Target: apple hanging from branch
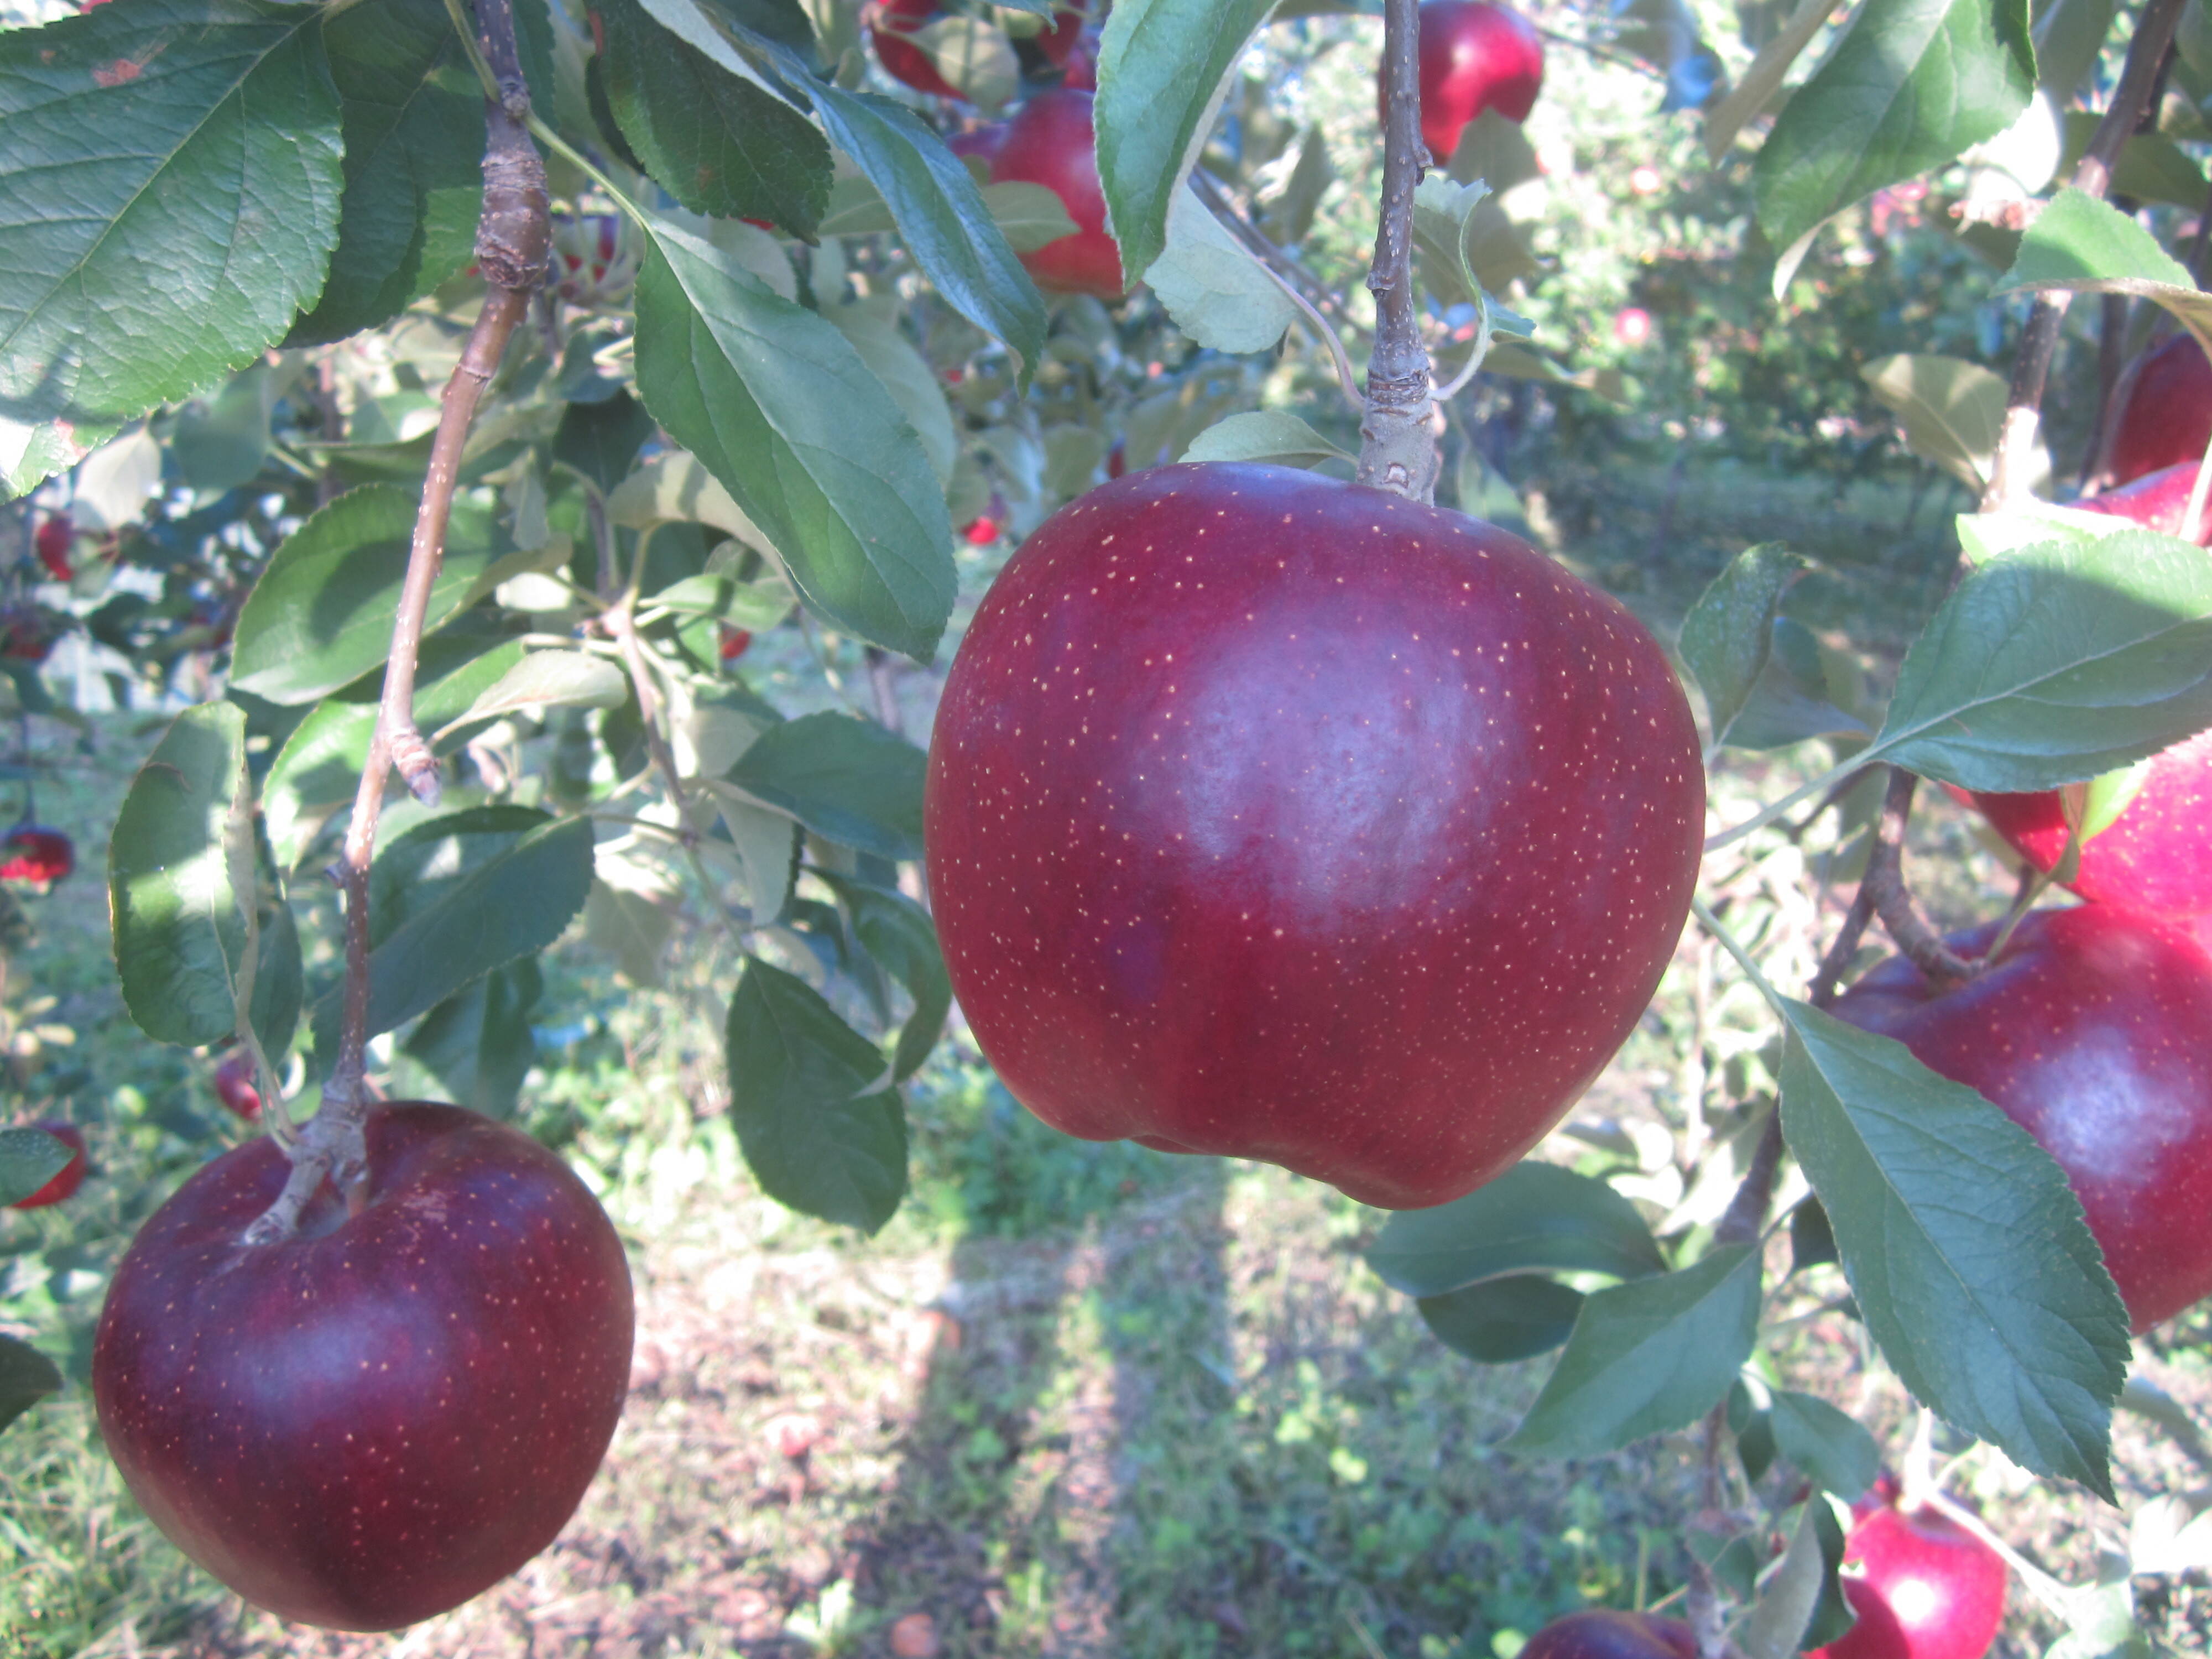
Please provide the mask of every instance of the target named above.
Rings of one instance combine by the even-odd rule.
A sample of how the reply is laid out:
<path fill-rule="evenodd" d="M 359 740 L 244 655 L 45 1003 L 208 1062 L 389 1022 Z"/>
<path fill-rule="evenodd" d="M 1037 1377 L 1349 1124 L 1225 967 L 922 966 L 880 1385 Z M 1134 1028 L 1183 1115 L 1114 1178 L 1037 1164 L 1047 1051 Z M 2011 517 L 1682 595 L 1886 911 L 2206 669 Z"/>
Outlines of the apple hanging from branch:
<path fill-rule="evenodd" d="M 1127 287 L 1116 244 L 1106 228 L 1105 200 L 1097 169 L 1092 92 L 1065 86 L 1031 96 L 1008 121 L 958 136 L 950 145 L 957 154 L 978 155 L 989 161 L 991 182 L 1024 181 L 1042 185 L 1055 192 L 1078 230 L 1018 256 L 1038 287 L 1049 291 L 1088 294 L 1109 301 L 1121 299 Z"/>
<path fill-rule="evenodd" d="M 1527 118 L 1540 88 L 1544 68 L 1542 40 L 1532 24 L 1518 13 L 1492 0 L 1427 0 L 1419 9 L 1419 87 L 1422 137 L 1437 167 L 1449 161 L 1465 127 L 1490 108 L 1516 124 Z M 1378 120 L 1383 100 L 1378 76 Z"/>
<path fill-rule="evenodd" d="M 2107 465 L 2113 483 L 2124 484 L 2168 466 L 2200 461 L 2212 439 L 2212 366 L 2192 335 L 2185 331 L 2176 335 L 2143 360 L 2116 425 L 2107 454 Z"/>
<path fill-rule="evenodd" d="M 1854 1523 L 1846 1539 L 1842 1589 L 1857 1621 L 1848 1633 L 1810 1654 L 1808 1659 L 1981 1659 L 1994 1642 L 2003 1619 L 2008 1569 L 1997 1553 L 1965 1528 L 1932 1507 L 1899 1508 L 1893 1484 L 1886 1482 L 1853 1507 Z"/>

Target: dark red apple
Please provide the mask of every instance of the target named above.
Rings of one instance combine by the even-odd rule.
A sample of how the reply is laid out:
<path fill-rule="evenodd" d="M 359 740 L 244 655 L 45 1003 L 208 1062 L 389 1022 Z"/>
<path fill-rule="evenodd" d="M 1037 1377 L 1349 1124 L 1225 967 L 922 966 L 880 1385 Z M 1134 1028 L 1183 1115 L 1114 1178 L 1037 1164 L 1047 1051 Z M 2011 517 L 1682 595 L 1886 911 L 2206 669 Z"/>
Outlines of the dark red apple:
<path fill-rule="evenodd" d="M 1901 957 L 1879 965 L 1834 1004 L 1837 1017 L 1901 1042 L 1930 1070 L 1976 1089 L 2027 1130 L 2066 1171 L 2138 1334 L 2212 1293 L 2212 958 L 2186 928 L 2106 905 L 2031 912 L 1995 961 L 1972 979 L 1941 992 Z M 1952 939 L 1961 955 L 1978 957 L 1996 934 L 1994 924 Z"/>
<path fill-rule="evenodd" d="M 1050 27 L 1034 38 L 1034 44 L 1047 62 L 1055 67 L 1067 66 L 1084 33 L 1088 0 L 1077 0 L 1068 9 L 1061 11 L 1054 17 Z"/>
<path fill-rule="evenodd" d="M 632 1292 L 621 1242 L 590 1192 L 556 1155 L 514 1128 L 450 1105 L 404 1102 L 374 1110 L 367 1122 L 370 1191 L 357 1215 L 325 1183 L 290 1240 L 248 1247 L 241 1237 L 283 1188 L 290 1165 L 273 1142 L 261 1138 L 204 1166 L 140 1230 L 112 1282 L 94 1343 L 92 1380 L 101 1433 L 133 1494 L 169 1539 L 236 1592 L 282 1617 L 342 1630 L 393 1630 L 459 1605 L 514 1571 L 550 1542 L 578 1504 L 609 1443 L 627 1390 L 633 1328 Z"/>
<path fill-rule="evenodd" d="M 718 647 L 720 660 L 725 663 L 734 661 L 742 657 L 749 648 L 752 637 L 751 631 L 725 625 L 720 626 Z"/>
<path fill-rule="evenodd" d="M 1095 92 L 1097 85 L 1097 68 L 1100 48 L 1100 38 L 1096 31 L 1083 30 L 1071 41 L 1060 62 L 1063 69 L 1062 86 L 1069 88 Z"/>
<path fill-rule="evenodd" d="M 1652 1613 L 1589 1608 L 1553 1621 L 1540 1629 L 1520 1650 L 1520 1659 L 1698 1659 L 1694 1633 L 1686 1623 Z"/>
<path fill-rule="evenodd" d="M 2199 465 L 2194 459 L 2148 472 L 2128 483 L 2068 504 L 2079 510 L 2119 516 L 2150 530 L 2205 544 L 2212 543 L 2212 507 L 2208 507 L 2194 535 L 2184 529 L 2184 520 Z"/>
<path fill-rule="evenodd" d="M 88 1169 L 86 1145 L 82 1131 L 70 1123 L 44 1120 L 30 1126 L 49 1133 L 71 1149 L 72 1155 L 68 1163 L 47 1182 L 9 1207 L 30 1210 L 58 1204 L 71 1197 L 81 1187 Z"/>
<path fill-rule="evenodd" d="M 876 0 L 868 31 L 878 61 L 887 74 L 907 86 L 927 94 L 958 100 L 965 95 L 940 74 L 933 59 L 908 37 L 943 14 L 939 0 Z"/>
<path fill-rule="evenodd" d="M 1532 24 L 1517 12 L 1488 0 L 1427 0 L 1420 6 L 1419 77 L 1423 139 L 1435 161 L 1440 167 L 1450 159 L 1465 126 L 1491 107 L 1514 122 L 1525 121 L 1540 89 L 1543 73 L 1543 42 Z M 1378 74 L 1378 120 L 1383 98 Z"/>
<path fill-rule="evenodd" d="M 1846 1635 L 1814 1652 L 1807 1659 L 1979 1659 L 1990 1648 L 2003 1619 L 2008 1569 L 1995 1550 L 1948 1517 L 1931 1509 L 1901 1510 L 1887 1501 L 1870 1500 L 1854 1506 L 1855 1522 L 1846 1540 L 1845 1563 L 1858 1569 L 1842 1577 L 1844 1595 L 1858 1621 Z"/>
<path fill-rule="evenodd" d="M 951 669 L 930 750 L 924 817 L 929 882 L 952 983 L 977 1040 L 1012 1092 L 1046 1121 L 1077 1136 L 1268 1160 L 1333 1182 L 1362 1202 L 1407 1208 L 1445 1202 L 1504 1170 L 1550 1129 L 1612 1055 L 1644 1009 L 1682 927 L 1699 858 L 1705 784 L 1690 709 L 1663 653 L 1626 611 L 1502 530 L 1385 493 L 1290 468 L 1215 464 L 1148 468 L 1100 487 L 1055 514 L 1021 546 L 987 597 Z"/>
<path fill-rule="evenodd" d="M 1032 96 L 999 131 L 996 143 L 988 149 L 992 182 L 1022 180 L 1043 185 L 1055 192 L 1079 230 L 1018 256 L 1039 288 L 1052 291 L 1091 294 L 1103 299 L 1119 299 L 1127 289 L 1117 246 L 1105 228 L 1105 204 L 1096 167 L 1092 94 L 1065 88 Z"/>
<path fill-rule="evenodd" d="M 67 514 L 58 514 L 47 517 L 40 526 L 34 536 L 34 550 L 38 559 L 54 580 L 69 582 L 73 575 L 70 558 L 75 534 L 72 516 Z"/>
<path fill-rule="evenodd" d="M 223 1105 L 241 1118 L 252 1122 L 258 1118 L 262 1107 L 252 1056 L 249 1050 L 241 1047 L 233 1048 L 217 1067 L 213 1077 L 214 1091 Z"/>
<path fill-rule="evenodd" d="M 52 884 L 68 876 L 74 870 L 74 852 L 72 840 L 62 830 L 27 823 L 10 831 L 0 843 L 0 882 Z"/>
<path fill-rule="evenodd" d="M 2178 334 L 2145 360 L 2118 419 L 2106 458 L 2112 481 L 2121 485 L 2170 465 L 2201 460 L 2212 437 L 2212 367 L 2192 336 L 2185 331 Z"/>

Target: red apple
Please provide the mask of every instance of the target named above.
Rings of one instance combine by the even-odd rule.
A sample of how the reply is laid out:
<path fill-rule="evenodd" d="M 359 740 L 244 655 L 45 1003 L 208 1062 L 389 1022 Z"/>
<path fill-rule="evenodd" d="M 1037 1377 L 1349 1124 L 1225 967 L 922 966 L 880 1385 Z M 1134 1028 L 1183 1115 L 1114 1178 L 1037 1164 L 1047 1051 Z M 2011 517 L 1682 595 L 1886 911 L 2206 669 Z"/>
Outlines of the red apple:
<path fill-rule="evenodd" d="M 252 1056 L 249 1049 L 240 1047 L 233 1048 L 216 1068 L 213 1077 L 213 1089 L 222 1104 L 240 1117 L 252 1122 L 258 1118 L 262 1107 Z"/>
<path fill-rule="evenodd" d="M 1549 1130 L 1612 1055 L 1644 1009 L 1683 924 L 1700 853 L 1705 786 L 1689 707 L 1662 652 L 1627 611 L 1509 534 L 1474 520 L 1307 471 L 1252 465 L 1153 467 L 1102 486 L 1060 511 L 1024 543 L 988 596 L 951 669 L 931 747 L 924 813 L 928 874 L 951 981 L 976 1037 L 1008 1088 L 1045 1121 L 1079 1137 L 1264 1159 L 1331 1182 L 1362 1202 L 1407 1208 L 1444 1202 L 1502 1172 Z"/>
<path fill-rule="evenodd" d="M 73 575 L 70 558 L 75 534 L 72 517 L 66 513 L 48 516 L 40 526 L 34 536 L 34 550 L 38 559 L 54 580 L 69 582 Z"/>
<path fill-rule="evenodd" d="M 750 631 L 724 624 L 720 626 L 718 646 L 720 660 L 725 663 L 732 662 L 742 657 L 749 648 L 753 635 Z"/>
<path fill-rule="evenodd" d="M 1035 44 L 1046 60 L 1055 67 L 1064 67 L 1069 64 L 1084 33 L 1088 0 L 1077 0 L 1068 9 L 1059 13 L 1050 27 L 1035 38 Z"/>
<path fill-rule="evenodd" d="M 92 1360 L 94 1399 L 102 1436 L 135 1497 L 172 1542 L 241 1595 L 283 1618 L 356 1632 L 392 1630 L 456 1607 L 514 1571 L 550 1542 L 580 1501 L 608 1445 L 627 1390 L 633 1327 L 632 1292 L 620 1239 L 588 1191 L 560 1158 L 517 1130 L 451 1105 L 402 1102 L 368 1116 L 369 1194 L 355 1215 L 325 1182 L 290 1240 L 248 1247 L 241 1236 L 283 1187 L 290 1165 L 271 1140 L 258 1138 L 203 1167 L 144 1224 L 116 1271 L 99 1324 Z"/>
<path fill-rule="evenodd" d="M 972 146 L 962 152 L 988 155 L 993 182 L 1020 180 L 1041 184 L 1054 191 L 1079 230 L 1018 256 L 1040 289 L 1119 299 L 1127 289 L 1116 244 L 1105 228 L 1105 204 L 1096 167 L 1092 93 L 1064 88 L 1032 96 L 1006 124 L 983 131 L 996 136 L 962 135 Z"/>
<path fill-rule="evenodd" d="M 27 823 L 10 831 L 0 843 L 0 882 L 53 884 L 70 875 L 74 868 L 74 850 L 70 837 L 58 830 Z"/>
<path fill-rule="evenodd" d="M 1000 532 L 1000 526 L 988 514 L 971 520 L 963 530 L 963 538 L 972 546 L 987 546 L 996 540 Z"/>
<path fill-rule="evenodd" d="M 1543 71 L 1543 43 L 1533 25 L 1520 14 L 1488 0 L 1425 0 L 1420 8 L 1419 79 L 1423 139 L 1437 165 L 1443 166 L 1453 155 L 1465 126 L 1491 107 L 1514 122 L 1525 121 L 1540 88 Z M 1378 119 L 1383 105 L 1378 74 Z"/>
<path fill-rule="evenodd" d="M 2138 1334 L 2212 1293 L 2212 958 L 2185 928 L 2110 906 L 2090 905 L 2030 913 L 1995 962 L 1970 981 L 1939 991 L 1907 960 L 1894 957 L 1869 973 L 1834 1004 L 1837 1017 L 1901 1042 L 1929 1069 L 1977 1090 L 2027 1131 L 2066 1171 Z M 1995 924 L 1953 939 L 1961 955 L 1978 956 L 1995 936 Z"/>
<path fill-rule="evenodd" d="M 81 1187 L 88 1170 L 86 1144 L 82 1131 L 70 1123 L 54 1121 L 42 1121 L 30 1126 L 51 1134 L 73 1151 L 70 1159 L 49 1181 L 10 1206 L 16 1209 L 41 1208 L 69 1200 Z"/>
<path fill-rule="evenodd" d="M 2150 471 L 2119 487 L 2067 504 L 2078 510 L 2118 516 L 2160 533 L 2196 541 L 2202 544 L 2212 544 L 2212 507 L 2208 507 L 2193 536 L 2183 526 L 2198 467 L 2197 460 L 2192 459 Z"/>
<path fill-rule="evenodd" d="M 1061 85 L 1067 88 L 1095 92 L 1097 85 L 1097 68 L 1100 48 L 1100 37 L 1096 31 L 1083 30 L 1072 41 L 1061 62 L 1064 72 Z"/>
<path fill-rule="evenodd" d="M 1694 1632 L 1685 1622 L 1650 1613 L 1589 1608 L 1553 1621 L 1539 1630 L 1520 1650 L 1520 1659 L 1698 1659 Z"/>
<path fill-rule="evenodd" d="M 2175 336 L 2145 361 L 2118 422 L 2107 454 L 2112 481 L 2122 484 L 2172 465 L 2201 460 L 2212 437 L 2212 367 L 2192 336 L 2185 331 Z"/>
<path fill-rule="evenodd" d="M 958 100 L 964 95 L 939 73 L 933 59 L 908 37 L 942 14 L 939 0 L 876 0 L 868 31 L 878 61 L 887 74 L 910 88 L 927 94 Z"/>
<path fill-rule="evenodd" d="M 1843 1591 L 1858 1622 L 1844 1636 L 1814 1652 L 1807 1659 L 1980 1659 L 1993 1643 L 2003 1617 L 2008 1571 L 2001 1557 L 1979 1539 L 1935 1510 L 1904 1510 L 1881 1499 L 1869 1499 L 1854 1507 L 1855 1522 L 1846 1540 L 1845 1563 L 1858 1569 L 1842 1577 Z"/>

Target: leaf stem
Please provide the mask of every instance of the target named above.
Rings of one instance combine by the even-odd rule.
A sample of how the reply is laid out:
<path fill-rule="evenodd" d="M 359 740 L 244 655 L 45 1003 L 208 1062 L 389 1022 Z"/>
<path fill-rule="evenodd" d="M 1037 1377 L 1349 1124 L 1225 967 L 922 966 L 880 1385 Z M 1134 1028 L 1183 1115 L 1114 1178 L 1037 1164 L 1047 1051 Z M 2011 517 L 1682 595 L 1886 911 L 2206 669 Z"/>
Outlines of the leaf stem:
<path fill-rule="evenodd" d="M 1705 842 L 1703 851 L 1705 855 L 1719 851 L 1784 817 L 1798 804 L 1851 776 L 1868 763 L 1868 751 L 1860 751 L 1765 807 L 1744 822 L 1715 834 Z"/>
<path fill-rule="evenodd" d="M 1369 363 L 1357 481 L 1425 503 L 1431 501 L 1441 462 L 1436 439 L 1431 358 L 1419 328 L 1413 293 L 1412 232 L 1414 194 L 1428 161 L 1420 129 L 1419 75 L 1419 0 L 1384 0 L 1384 149 L 1382 192 L 1373 264 L 1367 280 L 1376 307 L 1376 338 Z"/>
<path fill-rule="evenodd" d="M 527 136 L 528 89 L 520 68 L 511 0 L 475 0 L 481 38 L 463 25 L 457 0 L 447 0 L 465 45 L 487 80 L 483 196 L 475 248 L 488 292 L 445 392 L 410 553 L 380 701 L 337 874 L 344 897 L 344 971 L 337 1054 L 317 1111 L 287 1150 L 294 1167 L 278 1199 L 246 1231 L 246 1243 L 270 1243 L 291 1236 L 307 1201 L 327 1177 L 355 1212 L 366 1202 L 368 1175 L 364 1125 L 373 1097 L 365 1078 L 370 994 L 368 920 L 369 870 L 388 773 L 396 766 L 418 799 L 435 802 L 438 765 L 413 720 L 414 678 L 430 594 L 442 565 L 444 542 L 464 447 L 477 407 L 544 273 L 551 230 L 543 163 Z"/>

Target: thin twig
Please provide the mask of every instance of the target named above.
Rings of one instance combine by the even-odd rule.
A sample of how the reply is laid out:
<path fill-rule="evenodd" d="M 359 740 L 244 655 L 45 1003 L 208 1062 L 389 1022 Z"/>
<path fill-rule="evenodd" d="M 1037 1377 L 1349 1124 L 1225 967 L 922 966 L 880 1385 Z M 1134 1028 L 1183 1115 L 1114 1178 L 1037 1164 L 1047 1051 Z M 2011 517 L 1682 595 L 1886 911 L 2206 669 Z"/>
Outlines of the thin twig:
<path fill-rule="evenodd" d="M 1441 461 L 1435 437 L 1431 357 L 1419 332 L 1413 289 L 1412 235 L 1413 198 L 1428 159 L 1420 129 L 1419 78 L 1419 0 L 1385 0 L 1383 190 L 1373 264 L 1366 282 L 1376 303 L 1376 338 L 1369 364 L 1357 481 L 1423 502 L 1431 501 Z"/>
<path fill-rule="evenodd" d="M 1902 842 L 1918 778 L 1900 768 L 1892 767 L 1884 803 L 1877 822 L 1862 888 L 1872 893 L 1875 909 L 1898 948 L 1932 981 L 1957 982 L 1973 976 L 1978 967 L 1954 951 L 1920 912 L 1905 882 L 1902 869 Z"/>

